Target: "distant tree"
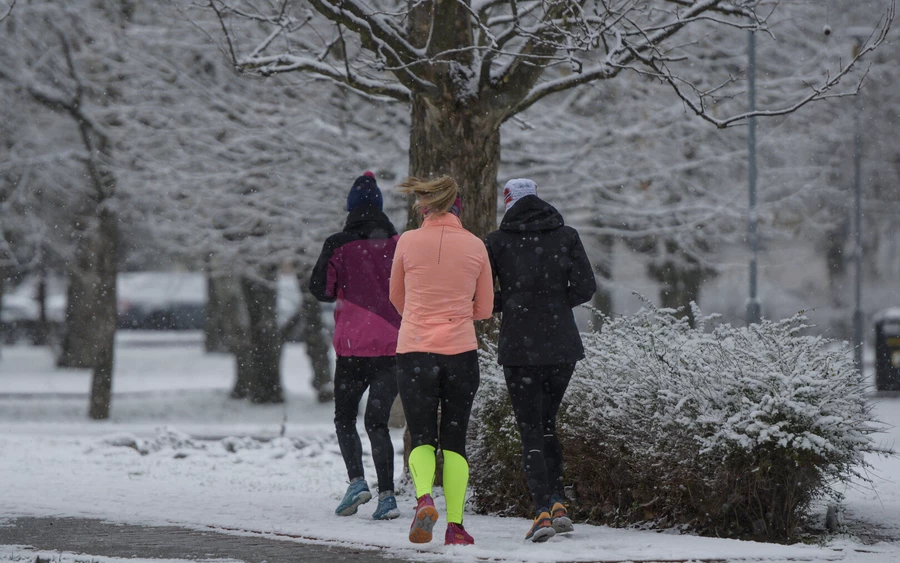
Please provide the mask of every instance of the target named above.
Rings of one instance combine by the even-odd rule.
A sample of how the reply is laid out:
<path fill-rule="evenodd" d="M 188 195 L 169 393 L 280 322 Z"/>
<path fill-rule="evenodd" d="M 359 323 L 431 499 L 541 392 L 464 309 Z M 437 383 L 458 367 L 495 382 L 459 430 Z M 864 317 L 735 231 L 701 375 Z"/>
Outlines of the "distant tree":
<path fill-rule="evenodd" d="M 66 331 L 60 360 L 63 365 L 77 365 L 93 368 L 89 416 L 96 419 L 108 418 L 110 407 L 114 341 L 117 315 L 116 284 L 118 242 L 118 219 L 115 205 L 117 181 L 112 165 L 115 151 L 114 141 L 109 132 L 116 122 L 105 120 L 104 109 L 109 107 L 119 92 L 118 83 L 121 79 L 115 68 L 122 51 L 122 31 L 127 24 L 126 5 L 112 2 L 101 3 L 94 12 L 86 13 L 77 7 L 31 2 L 21 6 L 5 23 L 7 31 L 0 42 L 1 57 L 0 78 L 13 84 L 34 102 L 70 120 L 75 125 L 81 146 L 76 158 L 83 164 L 86 190 L 73 216 L 75 251 L 70 264 Z"/>

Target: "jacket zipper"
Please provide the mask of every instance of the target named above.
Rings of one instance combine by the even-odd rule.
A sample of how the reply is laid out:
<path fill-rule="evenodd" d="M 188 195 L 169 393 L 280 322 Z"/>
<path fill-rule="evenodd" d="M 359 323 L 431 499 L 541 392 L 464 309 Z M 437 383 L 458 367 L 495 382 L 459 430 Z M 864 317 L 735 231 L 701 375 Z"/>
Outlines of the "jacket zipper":
<path fill-rule="evenodd" d="M 442 244 L 444 232 L 445 227 L 442 226 L 441 239 L 440 237 L 439 248 L 438 264 L 440 264 L 441 260 L 442 248 Z"/>

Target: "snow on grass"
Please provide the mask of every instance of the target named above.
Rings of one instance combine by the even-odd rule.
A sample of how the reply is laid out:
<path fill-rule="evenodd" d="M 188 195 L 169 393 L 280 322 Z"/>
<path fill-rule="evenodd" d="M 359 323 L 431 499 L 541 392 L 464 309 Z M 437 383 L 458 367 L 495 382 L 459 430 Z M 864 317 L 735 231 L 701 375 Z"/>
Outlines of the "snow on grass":
<path fill-rule="evenodd" d="M 227 399 L 232 373 L 221 368 L 220 357 L 204 355 L 201 347 L 153 347 L 133 351 L 140 364 L 126 365 L 128 354 L 119 347 L 119 370 L 141 380 L 140 391 L 126 392 L 117 387 L 111 421 L 87 422 L 86 383 L 77 394 L 44 393 L 41 379 L 82 376 L 53 368 L 46 350 L 20 347 L 4 349 L 0 364 L 0 389 L 18 388 L 17 394 L 0 394 L 0 517 L 39 516 L 96 518 L 136 525 L 169 525 L 305 543 L 371 548 L 382 554 L 424 561 L 474 561 L 523 562 L 652 560 L 801 561 L 839 561 L 855 563 L 879 563 L 900 560 L 900 546 L 887 542 L 867 546 L 846 536 L 822 545 L 779 545 L 582 525 L 569 537 L 559 536 L 542 545 L 523 541 L 529 520 L 466 514 L 465 525 L 477 540 L 474 547 L 444 547 L 442 542 L 445 525 L 443 499 L 436 499 L 441 516 L 433 543 L 418 547 L 408 543 L 407 532 L 414 505 L 412 487 L 400 484 L 402 441 L 400 431 L 392 430 L 401 518 L 384 523 L 370 519 L 376 502 L 363 505 L 358 514 L 343 519 L 332 514 L 345 489 L 347 478 L 333 433 L 331 405 L 316 405 L 309 384 L 310 374 L 299 347 L 290 347 L 284 363 L 289 392 L 286 406 L 256 407 Z M 881 503 L 867 492 L 847 490 L 847 516 L 884 525 L 889 537 L 900 537 L 900 486 L 875 478 Z M 900 423 L 900 400 L 876 405 L 887 423 Z M 368 443 L 360 423 L 367 477 L 373 487 L 376 480 Z M 894 477 L 900 474 L 893 460 L 872 459 L 875 471 Z M 209 386 L 184 389 L 185 365 Z M 285 413 L 288 421 L 284 438 L 278 434 Z"/>

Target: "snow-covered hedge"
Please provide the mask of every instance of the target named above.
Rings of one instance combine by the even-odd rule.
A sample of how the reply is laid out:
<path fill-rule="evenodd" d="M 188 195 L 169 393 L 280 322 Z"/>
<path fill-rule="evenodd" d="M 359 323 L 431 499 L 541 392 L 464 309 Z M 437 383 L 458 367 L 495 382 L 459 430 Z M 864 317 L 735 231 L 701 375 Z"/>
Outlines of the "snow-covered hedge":
<path fill-rule="evenodd" d="M 790 538 L 796 534 L 813 500 L 836 492 L 834 485 L 850 479 L 864 480 L 864 453 L 882 451 L 871 437 L 878 427 L 865 400 L 865 381 L 858 375 L 846 350 L 823 338 L 801 335 L 804 319 L 800 316 L 739 329 L 723 323 L 707 329 L 712 317 L 700 318 L 696 329 L 673 311 L 649 306 L 633 316 L 608 319 L 600 332 L 583 334 L 587 358 L 578 364 L 560 414 L 559 431 L 566 458 L 566 482 L 571 485 L 572 510 L 576 519 L 622 525 L 639 522 L 661 527 L 677 526 L 714 535 Z M 533 513 L 521 466 L 520 444 L 502 374 L 491 350 L 482 354 L 482 383 L 473 417 L 470 456 L 475 509 L 484 512 L 528 516 Z"/>

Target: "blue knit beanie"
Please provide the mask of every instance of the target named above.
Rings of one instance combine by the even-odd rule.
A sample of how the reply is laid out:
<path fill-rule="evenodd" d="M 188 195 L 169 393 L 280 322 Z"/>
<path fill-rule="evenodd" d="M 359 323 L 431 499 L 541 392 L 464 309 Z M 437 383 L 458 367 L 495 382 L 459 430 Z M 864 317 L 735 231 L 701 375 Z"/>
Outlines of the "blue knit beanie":
<path fill-rule="evenodd" d="M 348 195 L 346 209 L 348 212 L 362 205 L 375 205 L 379 210 L 383 210 L 383 201 L 381 192 L 377 185 L 374 174 L 370 171 L 366 171 L 364 174 L 356 179 Z"/>

